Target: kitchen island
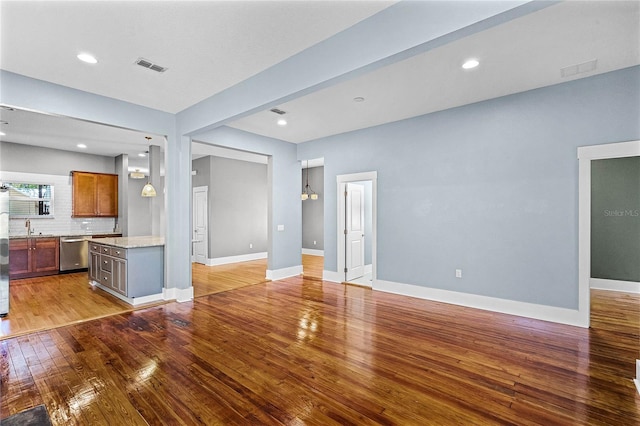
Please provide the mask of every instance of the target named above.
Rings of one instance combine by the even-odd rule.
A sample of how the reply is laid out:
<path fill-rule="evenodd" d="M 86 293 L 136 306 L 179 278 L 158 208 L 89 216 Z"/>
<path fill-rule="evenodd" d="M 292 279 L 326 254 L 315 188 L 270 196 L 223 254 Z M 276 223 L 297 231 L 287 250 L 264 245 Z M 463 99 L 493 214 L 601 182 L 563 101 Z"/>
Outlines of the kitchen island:
<path fill-rule="evenodd" d="M 92 239 L 89 243 L 89 275 L 90 283 L 134 306 L 163 299 L 164 279 L 164 238 L 152 236 L 139 236 L 137 237 L 121 237 Z"/>

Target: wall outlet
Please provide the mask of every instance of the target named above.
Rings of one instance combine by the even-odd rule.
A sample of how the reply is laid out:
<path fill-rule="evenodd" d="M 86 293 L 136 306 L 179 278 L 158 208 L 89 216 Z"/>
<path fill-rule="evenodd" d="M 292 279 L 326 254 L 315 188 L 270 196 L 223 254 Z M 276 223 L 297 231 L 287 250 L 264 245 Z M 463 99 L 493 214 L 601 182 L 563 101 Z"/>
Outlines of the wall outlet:
<path fill-rule="evenodd" d="M 457 269 L 456 268 L 455 273 L 456 278 L 462 278 L 462 269 Z"/>
<path fill-rule="evenodd" d="M 253 244 L 251 242 L 249 245 L 250 250 L 251 249 L 253 248 Z"/>
<path fill-rule="evenodd" d="M 316 240 L 315 241 L 314 239 L 313 244 L 316 245 Z"/>
<path fill-rule="evenodd" d="M 277 226 L 277 230 L 280 231 L 284 231 L 284 225 L 282 224 L 278 225 Z"/>

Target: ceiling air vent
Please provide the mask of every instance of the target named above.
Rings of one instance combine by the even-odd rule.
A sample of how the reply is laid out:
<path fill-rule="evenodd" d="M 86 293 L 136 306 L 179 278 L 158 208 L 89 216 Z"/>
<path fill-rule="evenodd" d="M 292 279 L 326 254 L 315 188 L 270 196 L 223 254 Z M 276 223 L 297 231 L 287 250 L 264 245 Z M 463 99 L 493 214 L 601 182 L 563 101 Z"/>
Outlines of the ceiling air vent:
<path fill-rule="evenodd" d="M 286 112 L 277 108 L 274 108 L 270 109 L 270 111 L 280 115 L 282 115 L 286 114 Z"/>
<path fill-rule="evenodd" d="M 135 63 L 140 66 L 144 67 L 157 72 L 164 72 L 168 69 L 167 67 L 163 67 L 154 63 L 153 62 L 143 58 L 138 58 Z"/>
<path fill-rule="evenodd" d="M 592 71 L 596 69 L 597 65 L 597 59 L 596 59 L 578 64 L 571 65 L 560 69 L 562 78 L 568 77 Z"/>

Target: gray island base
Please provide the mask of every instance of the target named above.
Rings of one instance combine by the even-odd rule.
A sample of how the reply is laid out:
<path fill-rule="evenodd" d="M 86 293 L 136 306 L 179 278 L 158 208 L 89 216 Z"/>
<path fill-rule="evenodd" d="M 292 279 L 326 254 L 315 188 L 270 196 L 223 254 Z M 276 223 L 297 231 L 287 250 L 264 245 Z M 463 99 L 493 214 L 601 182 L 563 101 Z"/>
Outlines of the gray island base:
<path fill-rule="evenodd" d="M 88 272 L 91 285 L 95 286 L 134 306 L 163 300 L 164 278 L 164 238 L 160 237 L 124 237 L 95 239 L 89 242 L 89 268 Z"/>

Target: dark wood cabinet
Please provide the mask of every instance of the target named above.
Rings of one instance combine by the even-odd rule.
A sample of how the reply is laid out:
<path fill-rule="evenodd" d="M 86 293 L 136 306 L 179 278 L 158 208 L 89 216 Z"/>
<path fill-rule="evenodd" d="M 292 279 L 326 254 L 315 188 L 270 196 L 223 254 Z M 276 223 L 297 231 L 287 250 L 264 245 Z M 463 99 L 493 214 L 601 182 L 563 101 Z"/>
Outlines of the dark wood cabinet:
<path fill-rule="evenodd" d="M 9 268 L 10 278 L 23 278 L 46 275 L 57 274 L 59 270 L 59 242 L 58 238 L 39 237 L 37 238 L 29 238 L 11 239 L 9 245 Z"/>
<path fill-rule="evenodd" d="M 118 217 L 118 176 L 114 174 L 95 173 L 76 171 L 72 171 L 73 207 L 72 217 Z"/>

